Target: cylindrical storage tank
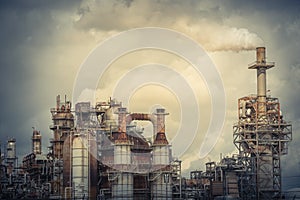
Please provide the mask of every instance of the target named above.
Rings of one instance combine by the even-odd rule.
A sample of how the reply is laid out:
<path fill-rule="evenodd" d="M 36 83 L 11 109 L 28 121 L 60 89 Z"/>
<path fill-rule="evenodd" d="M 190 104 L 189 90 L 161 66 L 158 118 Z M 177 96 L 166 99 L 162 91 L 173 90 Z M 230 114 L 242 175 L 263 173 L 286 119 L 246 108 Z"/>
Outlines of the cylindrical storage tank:
<path fill-rule="evenodd" d="M 117 180 L 114 181 L 112 188 L 112 199 L 117 200 L 132 200 L 133 198 L 133 175 L 132 173 L 124 172 L 119 172 L 119 173 L 116 178 Z"/>
<path fill-rule="evenodd" d="M 172 191 L 171 182 L 172 182 L 170 173 L 162 173 L 152 182 L 151 189 L 151 194 L 152 198 L 151 199 L 155 200 L 168 199 L 172 199 Z M 156 174 L 152 175 L 155 176 L 156 176 Z"/>
<path fill-rule="evenodd" d="M 153 146 L 152 159 L 152 164 L 155 165 L 165 165 L 165 166 L 170 164 L 170 150 L 169 145 L 155 145 Z"/>
<path fill-rule="evenodd" d="M 131 163 L 131 156 L 130 145 L 126 144 L 115 144 L 114 149 L 114 164 L 117 165 L 130 165 Z"/>
<path fill-rule="evenodd" d="M 88 152 L 87 148 L 84 144 L 86 143 L 86 138 L 81 136 L 78 136 L 73 139 L 72 150 L 72 186 L 74 191 L 73 194 L 73 198 L 76 199 L 83 199 L 88 198 L 88 185 L 89 187 L 88 180 Z"/>

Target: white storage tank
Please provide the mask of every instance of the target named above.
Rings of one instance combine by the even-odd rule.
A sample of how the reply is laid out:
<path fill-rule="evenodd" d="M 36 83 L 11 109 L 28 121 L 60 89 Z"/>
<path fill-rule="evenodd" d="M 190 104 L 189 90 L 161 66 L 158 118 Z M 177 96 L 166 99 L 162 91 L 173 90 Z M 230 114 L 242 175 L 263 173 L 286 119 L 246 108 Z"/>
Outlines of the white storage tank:
<path fill-rule="evenodd" d="M 170 164 L 170 149 L 169 145 L 157 145 L 153 146 L 153 159 L 152 164 L 155 165 L 164 165 L 166 166 Z"/>
<path fill-rule="evenodd" d="M 88 189 L 89 185 L 88 179 L 89 181 L 88 172 L 89 172 L 88 167 L 89 167 L 88 162 L 89 164 L 88 157 L 88 150 L 86 145 L 84 144 L 87 144 L 87 139 L 86 137 L 80 135 L 78 135 L 74 137 L 72 147 L 72 182 L 74 199 L 87 199 L 88 197 Z"/>

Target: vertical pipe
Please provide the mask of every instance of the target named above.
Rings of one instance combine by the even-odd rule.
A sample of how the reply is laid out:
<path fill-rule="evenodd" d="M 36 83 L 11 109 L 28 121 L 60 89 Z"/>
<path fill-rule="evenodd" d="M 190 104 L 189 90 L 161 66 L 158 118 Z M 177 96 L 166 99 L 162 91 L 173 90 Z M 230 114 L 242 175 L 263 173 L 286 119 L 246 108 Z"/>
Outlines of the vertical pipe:
<path fill-rule="evenodd" d="M 181 200 L 182 198 L 182 180 L 181 167 L 181 160 L 179 161 L 180 169 L 180 177 L 179 184 L 179 188 L 180 192 L 179 190 L 180 194 L 179 196 Z"/>
<path fill-rule="evenodd" d="M 120 107 L 122 108 L 118 108 L 118 114 L 119 128 L 119 132 L 122 133 L 126 133 L 126 119 L 127 109 L 125 108 Z"/>
<path fill-rule="evenodd" d="M 165 133 L 165 109 L 160 108 L 156 110 L 157 112 L 156 111 L 157 119 L 157 133 Z"/>
<path fill-rule="evenodd" d="M 153 143 L 155 145 L 159 144 L 162 145 L 167 145 L 168 143 L 165 133 L 165 115 L 168 115 L 168 113 L 165 113 L 165 109 L 161 108 L 159 108 L 158 110 L 157 108 L 155 115 L 157 116 L 156 123 L 156 134 L 155 139 Z"/>
<path fill-rule="evenodd" d="M 258 106 L 258 113 L 259 117 L 264 116 L 266 112 L 266 67 L 264 67 L 265 62 L 266 64 L 266 59 L 265 55 L 266 51 L 265 52 L 265 47 L 257 47 L 256 50 L 257 60 L 257 64 L 262 66 L 257 68 L 257 88 Z"/>
<path fill-rule="evenodd" d="M 60 95 L 58 95 L 56 99 L 56 104 L 57 102 L 56 106 L 57 112 L 60 108 Z"/>

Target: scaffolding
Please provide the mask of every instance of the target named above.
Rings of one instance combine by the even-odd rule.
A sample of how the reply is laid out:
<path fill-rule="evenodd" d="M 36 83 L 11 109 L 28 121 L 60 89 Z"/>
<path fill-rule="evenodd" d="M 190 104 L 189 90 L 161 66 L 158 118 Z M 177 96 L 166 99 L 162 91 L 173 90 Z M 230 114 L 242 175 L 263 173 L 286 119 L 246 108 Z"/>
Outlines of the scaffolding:
<path fill-rule="evenodd" d="M 280 104 L 278 99 L 270 96 L 266 96 L 266 70 L 270 68 L 274 67 L 274 63 L 267 63 L 265 60 L 265 48 L 259 47 L 257 50 L 257 61 L 249 66 L 249 69 L 257 69 L 257 95 L 251 95 L 238 99 L 238 122 L 233 127 L 233 142 L 238 150 L 239 152 L 239 163 L 246 167 L 245 171 L 241 174 L 240 181 L 240 188 L 242 199 L 282 199 L 281 188 L 281 171 L 280 160 L 281 156 L 288 153 L 288 144 L 292 139 L 292 128 L 290 123 L 284 120 L 280 108 Z"/>

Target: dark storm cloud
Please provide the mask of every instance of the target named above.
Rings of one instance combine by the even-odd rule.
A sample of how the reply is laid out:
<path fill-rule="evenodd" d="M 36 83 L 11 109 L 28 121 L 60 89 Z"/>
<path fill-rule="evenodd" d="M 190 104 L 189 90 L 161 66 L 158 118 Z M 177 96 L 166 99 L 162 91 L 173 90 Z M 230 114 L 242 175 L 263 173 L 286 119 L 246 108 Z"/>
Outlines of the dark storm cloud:
<path fill-rule="evenodd" d="M 219 5 L 214 5 L 207 7 L 205 1 L 191 0 L 182 1 L 180 0 L 166 0 L 162 1 L 158 0 L 149 1 L 141 0 L 117 0 L 105 1 L 97 0 L 93 2 L 83 3 L 78 9 L 77 14 L 79 14 L 81 18 L 76 23 L 76 27 L 88 30 L 93 28 L 103 30 L 121 30 L 145 26 L 157 25 L 158 21 L 160 25 L 169 26 L 173 24 L 178 20 L 187 18 L 196 22 L 200 19 L 213 19 L 220 22 L 225 13 L 222 12 Z M 201 2 L 205 4 L 202 6 Z"/>
<path fill-rule="evenodd" d="M 233 0 L 229 1 L 223 1 L 222 6 L 223 13 L 232 13 L 227 16 L 231 15 L 240 18 L 236 22 L 233 17 L 228 20 L 228 24 L 233 23 L 240 26 L 247 26 L 250 30 L 258 33 L 263 39 L 267 48 L 267 57 L 268 61 L 275 61 L 276 65 L 275 68 L 268 71 L 268 75 L 269 89 L 271 89 L 272 95 L 281 98 L 283 111 L 288 121 L 292 119 L 296 120 L 300 119 L 300 107 L 297 106 L 300 99 L 300 85 L 299 80 L 300 62 L 299 58 L 300 46 L 300 41 L 296 38 L 300 38 L 300 1 L 283 1 L 279 0 L 255 1 L 246 1 L 242 3 L 237 0 Z"/>
<path fill-rule="evenodd" d="M 278 0 L 271 0 L 259 1 L 261 0 L 244 1 L 242 2 L 238 0 L 231 0 L 227 1 L 218 1 L 218 2 L 229 10 L 234 11 L 245 13 L 250 13 L 254 14 L 254 12 L 264 13 L 274 12 L 279 11 L 288 13 L 289 12 L 295 13 L 299 11 L 300 9 L 300 2 L 296 0 L 290 0 L 286 1 Z M 292 17 L 292 15 L 289 16 Z"/>
<path fill-rule="evenodd" d="M 293 128 L 293 139 L 289 146 L 289 154 L 282 157 L 283 184 L 283 188 L 286 189 L 294 187 L 300 187 L 299 182 L 295 184 L 295 177 L 299 177 L 300 167 L 299 153 L 300 155 L 299 147 L 300 139 L 299 134 L 300 128 L 298 124 L 300 120 L 300 107 L 298 106 L 300 101 L 300 84 L 299 80 L 300 74 L 300 62 L 299 57 L 300 47 L 300 43 L 298 39 L 300 36 L 300 1 L 261 1 L 257 2 L 249 1 L 239 5 L 236 1 L 230 1 L 228 8 L 242 19 L 238 23 L 247 25 L 249 29 L 255 32 L 259 32 L 260 36 L 264 39 L 267 49 L 267 57 L 268 61 L 275 61 L 276 64 L 274 68 L 268 71 L 268 89 L 271 89 L 272 96 L 280 98 L 281 108 L 285 120 L 292 122 Z"/>
<path fill-rule="evenodd" d="M 0 5 L 0 24 L 1 28 L 0 35 L 0 91 L 1 95 L 0 134 L 0 140 L 3 146 L 8 137 L 15 137 L 17 141 L 19 154 L 23 154 L 30 151 L 30 137 L 32 124 L 28 124 L 30 118 L 34 118 L 44 105 L 43 100 L 39 97 L 43 96 L 43 90 L 38 89 L 39 80 L 36 72 L 37 66 L 33 66 L 34 59 L 39 57 L 40 53 L 47 44 L 54 40 L 55 24 L 53 19 L 52 10 L 61 9 L 66 9 L 80 1 L 33 1 L 3 1 Z M 38 66 L 40 69 L 44 66 Z"/>
<path fill-rule="evenodd" d="M 75 27 L 80 30 L 89 31 L 122 31 L 139 27 L 160 27 L 172 29 L 183 33 L 194 38 L 198 42 L 207 50 L 212 51 L 239 51 L 252 50 L 258 45 L 262 45 L 263 41 L 257 34 L 250 31 L 245 27 L 229 26 L 225 25 L 222 20 L 228 15 L 221 6 L 215 5 L 209 1 L 196 1 L 192 0 L 186 1 L 173 0 L 155 1 L 149 1 L 137 0 L 131 1 L 129 5 L 121 1 L 113 0 L 111 1 L 95 1 L 81 4 L 77 14 L 78 18 L 75 23 Z"/>
<path fill-rule="evenodd" d="M 81 0 L 71 0 L 73 1 L 67 0 L 42 0 L 38 1 L 34 0 L 25 0 L 27 1 L 19 0 L 11 0 L 9 1 L 2 1 L 0 7 L 1 10 L 18 10 L 22 12 L 26 11 L 31 10 L 37 9 L 43 11 L 47 11 L 53 9 L 68 9 L 73 6 L 76 6 L 79 2 L 80 4 Z"/>

